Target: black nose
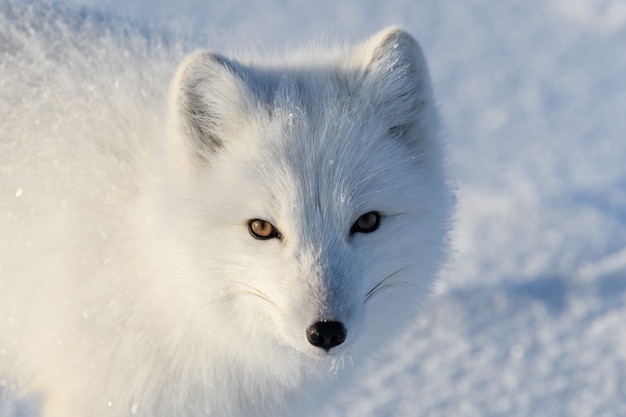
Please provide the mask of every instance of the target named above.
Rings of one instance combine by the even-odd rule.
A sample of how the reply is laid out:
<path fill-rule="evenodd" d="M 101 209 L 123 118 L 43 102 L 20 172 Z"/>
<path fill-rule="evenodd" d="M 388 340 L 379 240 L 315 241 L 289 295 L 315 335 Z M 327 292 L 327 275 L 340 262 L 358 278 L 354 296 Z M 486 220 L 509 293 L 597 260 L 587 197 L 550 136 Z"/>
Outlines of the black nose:
<path fill-rule="evenodd" d="M 320 321 L 310 326 L 306 331 L 308 341 L 313 345 L 324 349 L 328 351 L 332 348 L 339 345 L 345 341 L 347 332 L 342 323 L 335 321 Z"/>

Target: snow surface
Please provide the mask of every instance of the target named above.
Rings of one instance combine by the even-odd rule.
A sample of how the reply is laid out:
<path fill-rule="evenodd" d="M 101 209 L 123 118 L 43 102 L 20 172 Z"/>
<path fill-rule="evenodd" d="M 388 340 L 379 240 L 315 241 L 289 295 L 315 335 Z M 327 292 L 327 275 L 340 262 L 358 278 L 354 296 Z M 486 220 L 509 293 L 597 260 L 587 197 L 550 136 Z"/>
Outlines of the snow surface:
<path fill-rule="evenodd" d="M 389 24 L 401 24 L 420 40 L 429 60 L 435 88 L 445 122 L 451 169 L 458 187 L 459 209 L 452 262 L 444 273 L 436 295 L 412 328 L 373 360 L 355 386 L 345 388 L 326 408 L 320 406 L 319 416 L 572 416 L 626 416 L 626 51 L 626 5 L 620 0 L 516 0 L 501 2 L 482 0 L 291 1 L 143 0 L 65 0 L 76 5 L 137 21 L 138 25 L 173 29 L 187 34 L 194 43 L 217 50 L 240 46 L 271 50 L 319 39 L 356 41 Z M 27 410 L 9 410 L 0 406 L 0 416 L 33 415 Z"/>

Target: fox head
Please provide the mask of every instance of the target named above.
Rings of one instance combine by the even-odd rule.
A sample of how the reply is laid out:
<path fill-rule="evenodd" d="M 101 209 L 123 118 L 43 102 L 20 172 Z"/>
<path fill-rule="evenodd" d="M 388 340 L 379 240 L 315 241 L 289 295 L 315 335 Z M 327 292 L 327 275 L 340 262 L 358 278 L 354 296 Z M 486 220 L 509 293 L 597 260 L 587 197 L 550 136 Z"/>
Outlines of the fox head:
<path fill-rule="evenodd" d="M 329 358 L 388 341 L 420 304 L 429 292 L 443 257 L 450 206 L 438 134 L 438 119 L 425 60 L 417 42 L 406 32 L 393 28 L 382 31 L 359 46 L 315 53 L 279 63 L 261 64 L 246 63 L 208 52 L 196 52 L 182 63 L 172 83 L 170 100 L 172 120 L 169 135 L 170 180 L 177 192 L 173 225 L 188 254 L 183 261 L 189 265 L 189 276 L 181 279 L 187 287 L 198 323 L 210 333 L 212 326 L 230 333 L 220 342 L 235 345 L 250 344 L 261 351 L 271 349 L 289 351 L 312 358 Z"/>

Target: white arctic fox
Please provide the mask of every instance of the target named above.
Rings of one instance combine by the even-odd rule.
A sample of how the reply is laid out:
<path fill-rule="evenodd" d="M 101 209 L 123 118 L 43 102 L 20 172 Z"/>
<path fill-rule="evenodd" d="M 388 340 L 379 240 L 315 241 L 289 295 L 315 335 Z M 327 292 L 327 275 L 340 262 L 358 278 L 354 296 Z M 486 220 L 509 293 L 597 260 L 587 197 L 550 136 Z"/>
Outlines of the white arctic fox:
<path fill-rule="evenodd" d="M 174 71 L 172 48 L 118 25 L 9 1 L 0 5 L 0 375 L 5 396 L 31 395 L 40 401 L 43 417 L 157 416 L 253 416 L 298 415 L 307 400 L 322 401 L 320 387 L 337 380 L 336 375 L 358 368 L 366 354 L 392 340 L 427 295 L 444 255 L 451 199 L 443 171 L 437 116 L 426 63 L 416 40 L 395 27 L 381 31 L 357 47 L 312 48 L 283 59 L 231 58 L 208 52 L 193 53 Z"/>

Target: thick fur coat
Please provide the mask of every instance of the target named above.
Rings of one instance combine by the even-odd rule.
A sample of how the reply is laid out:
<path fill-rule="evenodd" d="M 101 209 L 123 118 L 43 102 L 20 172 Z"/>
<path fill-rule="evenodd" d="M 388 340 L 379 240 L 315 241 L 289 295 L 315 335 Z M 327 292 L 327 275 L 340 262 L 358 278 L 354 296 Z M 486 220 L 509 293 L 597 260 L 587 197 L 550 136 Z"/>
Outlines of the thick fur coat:
<path fill-rule="evenodd" d="M 445 252 L 451 198 L 443 167 L 437 117 L 427 66 L 418 43 L 407 33 L 395 28 L 385 29 L 359 45 L 306 49 L 283 58 L 230 57 L 208 52 L 194 52 L 175 68 L 172 47 L 118 24 L 71 16 L 53 9 L 9 1 L 0 4 L 0 296 L 0 377 L 11 382 L 2 390 L 16 397 L 33 392 L 41 399 L 43 417 L 160 416 L 271 416 L 295 413 L 341 375 L 359 367 L 365 357 L 400 332 L 428 294 Z"/>

